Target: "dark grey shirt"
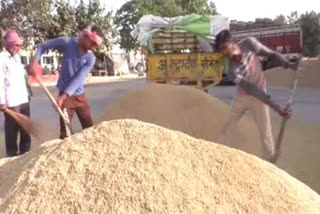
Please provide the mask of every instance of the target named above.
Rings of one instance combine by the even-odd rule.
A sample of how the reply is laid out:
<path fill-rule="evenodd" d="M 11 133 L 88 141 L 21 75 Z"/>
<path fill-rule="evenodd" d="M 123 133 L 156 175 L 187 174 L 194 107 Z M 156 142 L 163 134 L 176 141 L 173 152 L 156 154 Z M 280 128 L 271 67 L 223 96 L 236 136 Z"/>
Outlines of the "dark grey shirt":
<path fill-rule="evenodd" d="M 268 48 L 261 43 L 256 39 L 252 37 L 247 38 L 242 40 L 238 44 L 240 48 L 244 53 L 241 62 L 230 60 L 229 61 L 228 76 L 235 82 L 238 87 L 239 93 L 249 94 L 266 103 L 270 97 L 266 92 L 266 80 L 264 75 L 259 57 L 266 57 L 273 65 L 273 67 L 281 66 L 284 67 L 288 67 L 288 60 L 280 54 Z"/>

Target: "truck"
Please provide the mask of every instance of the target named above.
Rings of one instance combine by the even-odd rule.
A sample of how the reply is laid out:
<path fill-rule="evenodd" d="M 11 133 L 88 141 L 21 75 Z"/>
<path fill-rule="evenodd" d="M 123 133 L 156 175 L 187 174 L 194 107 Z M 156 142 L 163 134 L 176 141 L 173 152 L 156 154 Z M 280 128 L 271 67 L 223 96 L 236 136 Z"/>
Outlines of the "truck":
<path fill-rule="evenodd" d="M 137 24 L 135 29 L 132 33 L 133 37 L 137 39 L 140 44 L 141 52 L 145 55 L 147 71 L 147 80 L 150 82 L 185 85 L 193 86 L 202 90 L 206 91 L 210 88 L 220 83 L 225 65 L 225 61 L 222 55 L 215 52 L 213 46 L 214 36 L 222 30 L 229 28 L 226 17 L 216 16 L 204 16 L 194 14 L 182 17 L 165 18 L 148 15 L 142 17 Z"/>
<path fill-rule="evenodd" d="M 302 31 L 300 25 L 287 25 L 267 27 L 243 30 L 236 30 L 230 29 L 230 25 L 228 18 L 220 16 L 202 16 L 193 14 L 181 17 L 165 18 L 148 15 L 141 18 L 134 29 L 131 34 L 140 44 L 143 53 L 146 57 L 147 71 L 147 80 L 153 82 L 192 85 L 205 90 L 216 85 L 223 83 L 234 84 L 227 77 L 226 72 L 227 66 L 227 60 L 223 58 L 220 54 L 215 52 L 214 48 L 215 36 L 223 30 L 231 30 L 231 31 L 236 42 L 248 37 L 255 37 L 268 47 L 285 55 L 291 60 L 295 60 L 301 57 L 302 49 Z M 261 58 L 262 64 L 266 59 Z"/>
<path fill-rule="evenodd" d="M 239 41 L 247 37 L 254 37 L 266 46 L 273 50 L 277 51 L 282 54 L 286 55 L 290 59 L 295 59 L 301 57 L 302 50 L 303 46 L 303 36 L 301 27 L 297 23 L 292 25 L 286 25 L 271 27 L 262 28 L 254 29 L 239 31 L 232 31 L 233 36 L 235 41 Z"/>
<path fill-rule="evenodd" d="M 200 49 L 196 36 L 191 33 L 181 32 L 177 30 L 170 30 L 163 30 L 155 34 L 153 38 L 153 43 L 155 48 L 155 52 L 151 54 L 148 54 L 147 61 L 147 79 L 152 82 L 163 83 L 186 85 L 194 86 L 207 91 L 209 88 L 219 84 L 222 78 L 222 74 L 224 67 L 223 58 L 220 54 L 204 52 Z"/>

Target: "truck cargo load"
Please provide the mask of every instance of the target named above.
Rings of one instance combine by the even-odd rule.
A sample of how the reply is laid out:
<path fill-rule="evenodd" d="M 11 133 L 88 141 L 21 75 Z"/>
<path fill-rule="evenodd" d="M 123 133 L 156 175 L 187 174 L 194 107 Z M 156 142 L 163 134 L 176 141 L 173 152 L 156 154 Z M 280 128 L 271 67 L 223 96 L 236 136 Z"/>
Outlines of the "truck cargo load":
<path fill-rule="evenodd" d="M 224 59 L 220 54 L 216 53 L 213 47 L 216 35 L 223 30 L 229 30 L 229 22 L 228 18 L 221 16 L 205 16 L 194 14 L 169 18 L 158 17 L 150 15 L 143 16 L 138 22 L 131 34 L 138 42 L 142 49 L 142 53 L 146 55 L 147 67 L 147 79 L 152 82 L 177 84 L 192 85 L 204 90 L 217 84 L 221 81 L 225 63 Z"/>

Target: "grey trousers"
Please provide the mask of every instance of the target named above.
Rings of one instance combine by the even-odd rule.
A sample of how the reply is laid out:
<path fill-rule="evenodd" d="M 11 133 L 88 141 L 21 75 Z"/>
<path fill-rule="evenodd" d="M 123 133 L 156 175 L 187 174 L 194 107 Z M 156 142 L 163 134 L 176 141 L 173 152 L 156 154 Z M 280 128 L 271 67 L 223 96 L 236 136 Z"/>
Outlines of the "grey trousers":
<path fill-rule="evenodd" d="M 263 158 L 266 160 L 271 161 L 275 153 L 275 149 L 273 137 L 271 124 L 269 107 L 257 99 L 249 95 L 238 94 L 233 101 L 231 113 L 223 129 L 222 134 L 219 141 L 224 144 L 232 133 L 237 123 L 241 118 L 247 111 L 251 111 L 253 113 L 256 123 L 258 127 L 262 144 L 263 152 Z"/>

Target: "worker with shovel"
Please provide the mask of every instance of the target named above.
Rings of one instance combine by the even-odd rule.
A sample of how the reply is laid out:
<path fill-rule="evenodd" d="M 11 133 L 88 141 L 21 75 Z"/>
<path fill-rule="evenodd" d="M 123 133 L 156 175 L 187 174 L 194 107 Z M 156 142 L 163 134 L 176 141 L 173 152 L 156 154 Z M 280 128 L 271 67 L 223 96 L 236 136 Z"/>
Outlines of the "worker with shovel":
<path fill-rule="evenodd" d="M 19 52 L 22 45 L 22 40 L 16 31 L 10 30 L 4 35 L 4 44 L 5 50 L 0 55 L 0 110 L 4 112 L 5 120 L 5 140 L 6 156 L 9 157 L 15 156 L 19 154 L 23 154 L 29 151 L 31 146 L 31 137 L 12 116 L 12 111 L 20 113 L 29 118 L 30 116 L 30 109 L 27 86 L 25 80 L 25 70 L 20 58 Z M 17 142 L 18 132 L 20 136 L 19 150 L 18 147 Z"/>
<path fill-rule="evenodd" d="M 291 117 L 291 109 L 286 107 L 282 108 L 273 100 L 266 90 L 267 85 L 259 56 L 268 58 L 268 63 L 267 67 L 275 67 L 280 66 L 297 70 L 298 63 L 292 63 L 280 54 L 269 49 L 254 38 L 250 37 L 244 39 L 238 43 L 234 43 L 230 31 L 224 30 L 217 35 L 215 43 L 216 50 L 222 53 L 229 61 L 228 66 L 228 75 L 237 84 L 237 94 L 233 101 L 231 115 L 222 131 L 222 135 L 220 139 L 220 143 L 225 143 L 225 141 L 230 134 L 235 125 L 248 110 L 253 112 L 259 130 L 263 148 L 263 158 L 271 162 L 275 162 L 276 157 L 275 156 L 276 152 L 272 134 L 271 122 L 270 119 L 269 106 L 280 115 L 285 118 Z"/>
<path fill-rule="evenodd" d="M 38 63 L 41 56 L 50 49 L 60 51 L 63 55 L 61 70 L 58 81 L 57 86 L 59 90 L 59 95 L 57 102 L 58 107 L 62 109 L 67 109 L 68 116 L 71 121 L 75 112 L 79 119 L 83 129 L 93 126 L 90 107 L 84 91 L 84 85 L 85 79 L 93 67 L 95 62 L 95 57 L 92 51 L 97 47 L 103 43 L 103 35 L 101 31 L 97 26 L 89 25 L 79 33 L 79 37 L 75 38 L 69 37 L 53 39 L 39 46 L 32 63 L 30 67 L 30 72 L 35 76 L 39 67 Z M 66 125 L 62 117 L 60 115 L 60 139 L 66 138 L 67 134 Z"/>

